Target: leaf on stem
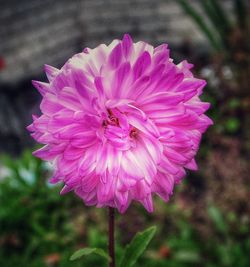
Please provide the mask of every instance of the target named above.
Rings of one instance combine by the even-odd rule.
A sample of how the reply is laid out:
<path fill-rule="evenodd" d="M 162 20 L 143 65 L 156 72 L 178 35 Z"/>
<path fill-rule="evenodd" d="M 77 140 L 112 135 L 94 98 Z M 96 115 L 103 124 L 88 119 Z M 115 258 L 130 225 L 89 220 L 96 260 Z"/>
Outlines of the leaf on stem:
<path fill-rule="evenodd" d="M 209 206 L 208 209 L 208 213 L 215 226 L 220 233 L 226 234 L 227 232 L 227 226 L 224 219 L 222 214 L 220 210 L 214 206 Z"/>
<path fill-rule="evenodd" d="M 100 256 L 104 258 L 108 261 L 109 261 L 110 263 L 111 259 L 107 253 L 103 250 L 99 248 L 82 248 L 84 249 L 80 249 L 75 252 L 74 253 L 70 258 L 71 262 L 72 261 L 76 260 L 84 256 L 87 256 L 91 254 L 95 254 Z"/>
<path fill-rule="evenodd" d="M 149 243 L 152 239 L 155 234 L 156 230 L 156 226 L 153 226 L 149 228 L 142 232 L 138 232 L 132 240 L 130 244 L 128 244 L 125 250 L 123 255 L 119 266 L 122 267 L 132 267 L 145 250 Z"/>

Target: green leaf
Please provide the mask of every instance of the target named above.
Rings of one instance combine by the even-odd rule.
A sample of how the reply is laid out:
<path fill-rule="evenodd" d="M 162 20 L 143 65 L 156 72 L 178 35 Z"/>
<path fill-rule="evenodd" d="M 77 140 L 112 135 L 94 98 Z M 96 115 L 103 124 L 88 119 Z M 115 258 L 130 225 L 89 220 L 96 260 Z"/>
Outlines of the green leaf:
<path fill-rule="evenodd" d="M 224 28 L 225 31 L 230 31 L 231 27 L 231 22 L 230 22 L 228 14 L 225 12 L 224 11 L 224 7 L 222 5 L 221 1 L 215 0 L 210 0 L 211 4 L 214 8 L 214 12 L 216 12 L 218 17 L 220 17 L 221 23 Z"/>
<path fill-rule="evenodd" d="M 214 29 L 214 35 L 216 31 L 217 32 L 221 40 L 221 42 L 226 48 L 227 46 L 227 36 L 228 32 L 226 31 L 225 30 L 224 24 L 221 20 L 221 17 L 219 16 L 211 3 L 211 0 L 203 0 L 199 2 L 204 12 L 207 16 L 208 17 L 210 22 Z"/>
<path fill-rule="evenodd" d="M 240 108 L 241 102 L 239 99 L 235 98 L 234 98 L 230 100 L 228 104 L 228 107 L 233 110 L 234 109 L 238 108 L 239 106 Z"/>
<path fill-rule="evenodd" d="M 218 231 L 224 234 L 228 233 L 227 232 L 227 226 L 222 215 L 222 214 L 219 209 L 213 206 L 210 206 L 208 209 L 208 213 Z"/>
<path fill-rule="evenodd" d="M 132 267 L 145 250 L 149 243 L 152 239 L 156 232 L 156 226 L 153 226 L 149 228 L 142 232 L 138 232 L 133 239 L 130 244 L 128 244 L 125 250 L 123 255 L 119 266 L 122 267 Z"/>
<path fill-rule="evenodd" d="M 178 261 L 184 262 L 197 263 L 201 261 L 201 257 L 200 256 L 197 252 L 189 250 L 183 250 L 176 252 L 174 256 L 174 258 Z"/>
<path fill-rule="evenodd" d="M 194 21 L 204 34 L 210 42 L 213 48 L 217 51 L 221 51 L 222 49 L 222 45 L 215 37 L 215 35 L 207 25 L 204 19 L 186 0 L 178 0 L 179 3 L 182 8 Z"/>
<path fill-rule="evenodd" d="M 87 256 L 91 254 L 95 254 L 100 256 L 104 258 L 108 261 L 109 261 L 110 263 L 111 259 L 107 253 L 103 250 L 99 248 L 82 248 L 84 249 L 80 249 L 75 252 L 74 253 L 70 258 L 71 261 L 73 261 L 82 257 L 83 256 Z"/>
<path fill-rule="evenodd" d="M 216 28 L 220 26 L 219 23 L 220 22 L 219 19 L 220 19 L 214 11 L 213 7 L 211 5 L 210 0 L 202 0 L 204 1 L 200 1 L 199 3 L 201 6 L 204 12 L 210 20 L 210 21 Z"/>
<path fill-rule="evenodd" d="M 234 133 L 238 131 L 240 127 L 240 122 L 238 118 L 229 118 L 229 119 L 225 121 L 225 126 L 226 130 L 230 133 Z"/>

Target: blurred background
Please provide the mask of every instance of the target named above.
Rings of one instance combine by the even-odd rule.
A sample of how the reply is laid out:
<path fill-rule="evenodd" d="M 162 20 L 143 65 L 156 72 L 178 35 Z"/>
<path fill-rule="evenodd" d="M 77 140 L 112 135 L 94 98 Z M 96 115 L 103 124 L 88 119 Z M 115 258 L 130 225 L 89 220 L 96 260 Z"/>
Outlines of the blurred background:
<path fill-rule="evenodd" d="M 69 57 L 87 47 L 92 48 L 101 43 L 109 43 L 116 38 L 122 38 L 123 33 L 130 33 L 135 41 L 142 40 L 157 45 L 167 41 L 176 64 L 185 58 L 195 65 L 194 71 L 197 77 L 205 78 L 208 83 L 202 98 L 213 104 L 208 114 L 215 123 L 204 136 L 200 150 L 197 156 L 199 171 L 195 173 L 188 173 L 182 184 L 175 189 L 175 193 L 167 205 L 155 197 L 155 213 L 147 214 L 140 205 L 133 204 L 124 216 L 117 215 L 117 257 L 121 256 L 122 248 L 136 232 L 154 224 L 158 226 L 157 235 L 144 257 L 139 260 L 138 267 L 156 267 L 203 266 L 208 267 L 233 266 L 246 267 L 250 266 L 250 165 L 250 96 L 249 92 L 250 76 L 250 4 L 248 0 L 70 0 L 0 0 L 0 213 L 0 266 L 6 267 L 89 266 L 97 267 L 106 266 L 102 259 L 94 256 L 77 262 L 69 262 L 69 257 L 76 249 L 86 246 L 97 246 L 106 248 L 107 215 L 105 209 L 88 208 L 74 195 L 59 196 L 60 188 L 46 183 L 51 171 L 49 165 L 33 157 L 31 153 L 36 146 L 26 131 L 26 127 L 31 121 L 31 114 L 39 113 L 40 96 L 30 83 L 32 79 L 44 81 L 43 64 L 49 64 L 60 68 Z"/>

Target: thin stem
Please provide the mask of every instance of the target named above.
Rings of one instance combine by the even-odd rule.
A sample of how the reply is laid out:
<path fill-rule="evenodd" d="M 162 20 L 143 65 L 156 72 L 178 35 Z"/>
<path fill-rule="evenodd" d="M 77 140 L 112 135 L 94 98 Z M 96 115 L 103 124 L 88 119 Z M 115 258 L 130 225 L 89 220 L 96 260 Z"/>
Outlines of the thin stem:
<path fill-rule="evenodd" d="M 115 222 L 115 212 L 114 208 L 109 207 L 109 255 L 111 259 L 111 261 L 109 265 L 109 267 L 115 267 L 115 244 L 114 240 Z"/>

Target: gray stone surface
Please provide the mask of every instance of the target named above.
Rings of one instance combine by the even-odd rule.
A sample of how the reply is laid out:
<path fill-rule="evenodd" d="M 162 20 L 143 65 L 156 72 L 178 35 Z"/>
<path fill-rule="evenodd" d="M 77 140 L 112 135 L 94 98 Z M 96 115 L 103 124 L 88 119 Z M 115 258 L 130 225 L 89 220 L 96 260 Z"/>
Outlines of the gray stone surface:
<path fill-rule="evenodd" d="M 163 41 L 173 43 L 178 43 L 185 36 L 185 32 L 190 32 L 194 39 L 202 40 L 201 36 L 195 28 L 195 26 L 183 13 L 174 0 L 63 0 L 2 0 L 0 3 L 0 56 L 4 57 L 6 64 L 6 68 L 0 72 L 0 81 L 11 83 L 15 83 L 24 78 L 40 74 L 44 63 L 60 66 L 66 59 L 86 46 L 92 47 L 101 42 L 108 42 L 114 38 L 120 38 L 124 32 L 129 32 L 134 36 L 136 40 L 143 39 L 150 42 L 158 43 Z"/>

